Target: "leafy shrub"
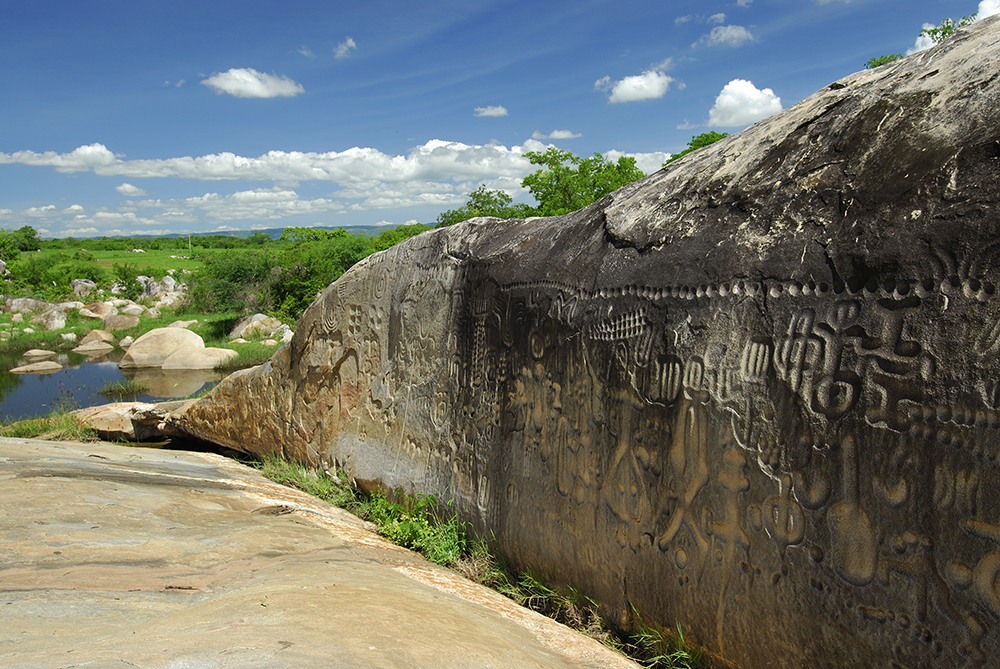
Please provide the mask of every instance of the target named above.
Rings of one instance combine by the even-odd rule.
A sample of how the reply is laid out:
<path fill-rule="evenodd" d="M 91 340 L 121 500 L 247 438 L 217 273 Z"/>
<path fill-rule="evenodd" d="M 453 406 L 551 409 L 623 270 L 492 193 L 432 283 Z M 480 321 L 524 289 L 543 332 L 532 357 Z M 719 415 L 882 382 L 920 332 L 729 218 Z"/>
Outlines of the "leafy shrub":
<path fill-rule="evenodd" d="M 139 271 L 135 263 L 115 263 L 113 267 L 114 273 L 115 285 L 119 287 L 121 296 L 127 299 L 134 300 L 139 298 L 142 294 L 144 290 L 143 284 L 138 279 Z"/>

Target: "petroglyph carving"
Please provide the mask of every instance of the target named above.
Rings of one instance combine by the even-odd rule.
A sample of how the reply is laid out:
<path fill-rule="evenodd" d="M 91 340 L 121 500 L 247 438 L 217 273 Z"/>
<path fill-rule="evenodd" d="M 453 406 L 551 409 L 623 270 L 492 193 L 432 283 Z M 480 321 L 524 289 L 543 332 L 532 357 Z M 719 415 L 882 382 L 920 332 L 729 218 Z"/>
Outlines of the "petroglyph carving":
<path fill-rule="evenodd" d="M 586 209 L 555 218 L 473 220 L 415 237 L 349 271 L 307 311 L 292 341 L 266 365 L 230 377 L 188 412 L 192 434 L 258 453 L 279 449 L 290 457 L 340 463 L 355 478 L 449 499 L 480 534 L 496 536 L 519 564 L 543 572 L 559 585 L 582 585 L 613 614 L 628 614 L 631 604 L 663 625 L 679 621 L 699 639 L 746 668 L 856 665 L 982 669 L 1000 653 L 1000 239 L 998 154 L 1000 17 L 979 20 L 935 51 L 858 75 L 623 189 Z M 816 617 L 835 623 L 816 636 Z"/>
<path fill-rule="evenodd" d="M 875 528 L 870 516 L 861 505 L 859 499 L 858 451 L 854 436 L 848 435 L 842 439 L 841 448 L 843 456 L 841 473 L 843 488 L 842 500 L 833 506 L 828 513 L 828 522 L 830 530 L 832 555 L 835 569 L 839 576 L 852 585 L 861 586 L 868 584 L 874 578 L 877 561 L 878 549 Z"/>
<path fill-rule="evenodd" d="M 710 547 L 699 526 L 699 514 L 693 507 L 694 499 L 709 481 L 710 473 L 707 461 L 708 415 L 703 396 L 696 400 L 686 400 L 682 406 L 680 421 L 674 433 L 669 455 L 669 470 L 671 474 L 664 513 L 665 528 L 656 538 L 656 545 L 665 553 L 680 531 L 684 528 L 692 544 L 704 555 Z"/>

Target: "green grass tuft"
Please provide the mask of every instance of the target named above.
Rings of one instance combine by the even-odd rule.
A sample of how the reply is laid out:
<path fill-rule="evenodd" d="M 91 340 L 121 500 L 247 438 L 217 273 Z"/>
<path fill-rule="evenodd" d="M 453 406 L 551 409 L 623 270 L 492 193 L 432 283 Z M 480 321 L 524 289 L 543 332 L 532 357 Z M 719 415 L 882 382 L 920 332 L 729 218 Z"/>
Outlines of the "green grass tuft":
<path fill-rule="evenodd" d="M 46 416 L 0 425 L 0 436 L 12 438 L 40 438 L 57 441 L 80 441 L 87 442 L 99 440 L 97 432 L 90 428 L 85 427 L 71 412 L 69 407 L 59 407 Z"/>
<path fill-rule="evenodd" d="M 108 398 L 116 401 L 135 400 L 139 395 L 148 393 L 149 389 L 145 384 L 129 379 L 124 379 L 116 381 L 111 381 L 107 383 L 96 392 Z"/>
<path fill-rule="evenodd" d="M 268 361 L 275 352 L 278 347 L 266 346 L 259 343 L 249 342 L 242 344 L 232 344 L 227 342 L 225 343 L 209 344 L 226 348 L 230 348 L 237 351 L 237 356 L 221 362 L 214 367 L 215 371 L 226 374 L 263 364 Z"/>

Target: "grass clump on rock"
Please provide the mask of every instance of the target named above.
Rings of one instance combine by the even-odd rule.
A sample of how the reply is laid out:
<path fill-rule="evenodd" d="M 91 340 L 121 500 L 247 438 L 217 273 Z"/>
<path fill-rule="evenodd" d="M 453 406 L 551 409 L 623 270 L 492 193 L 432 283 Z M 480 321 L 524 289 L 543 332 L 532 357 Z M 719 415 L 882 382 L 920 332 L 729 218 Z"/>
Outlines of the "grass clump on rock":
<path fill-rule="evenodd" d="M 98 390 L 98 393 L 114 401 L 134 400 L 140 395 L 148 393 L 149 389 L 145 384 L 129 379 L 123 379 L 121 380 L 108 382 Z"/>
<path fill-rule="evenodd" d="M 99 437 L 96 431 L 81 424 L 68 406 L 60 406 L 46 416 L 15 422 L 0 425 L 0 437 L 29 439 L 34 438 L 58 441 L 80 441 L 85 442 L 98 441 Z"/>

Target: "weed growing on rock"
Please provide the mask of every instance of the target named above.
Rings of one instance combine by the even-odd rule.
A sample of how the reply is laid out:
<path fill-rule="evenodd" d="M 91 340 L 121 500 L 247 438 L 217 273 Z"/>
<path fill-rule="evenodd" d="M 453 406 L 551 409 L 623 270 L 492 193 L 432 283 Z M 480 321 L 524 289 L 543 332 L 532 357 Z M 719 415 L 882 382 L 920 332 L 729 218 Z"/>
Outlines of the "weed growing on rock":
<path fill-rule="evenodd" d="M 402 504 L 390 501 L 382 491 L 375 491 L 361 506 L 359 516 L 378 525 L 380 534 L 399 545 L 418 551 L 433 562 L 445 566 L 453 566 L 466 551 L 467 535 L 464 522 L 460 521 L 456 512 L 442 514 L 436 499 L 430 495 L 405 496 Z"/>
<path fill-rule="evenodd" d="M 267 478 L 277 483 L 298 489 L 334 505 L 355 513 L 360 505 L 356 492 L 344 479 L 311 469 L 306 468 L 297 463 L 289 462 L 274 454 L 268 454 L 257 460 L 246 463 L 256 468 Z"/>
<path fill-rule="evenodd" d="M 669 630 L 648 622 L 633 606 L 630 624 L 631 632 L 623 643 L 622 651 L 638 661 L 648 669 L 700 669 L 709 666 L 701 649 L 688 643 L 679 624 L 676 627 L 676 631 Z"/>
<path fill-rule="evenodd" d="M 319 471 L 286 461 L 272 454 L 248 463 L 272 481 L 298 489 L 345 509 L 375 524 L 383 536 L 397 544 L 419 552 L 432 561 L 455 570 L 471 580 L 494 590 L 520 604 L 577 630 L 629 656 L 648 669 L 707 669 L 709 663 L 699 648 L 687 643 L 679 624 L 676 633 L 649 623 L 634 609 L 626 632 L 615 632 L 606 622 L 597 603 L 574 588 L 560 590 L 547 586 L 541 576 L 529 571 L 518 571 L 505 559 L 494 541 L 472 537 L 451 504 L 442 505 L 431 495 L 406 496 L 398 489 L 392 497 L 380 490 L 367 494 L 353 487 L 345 475 Z"/>

